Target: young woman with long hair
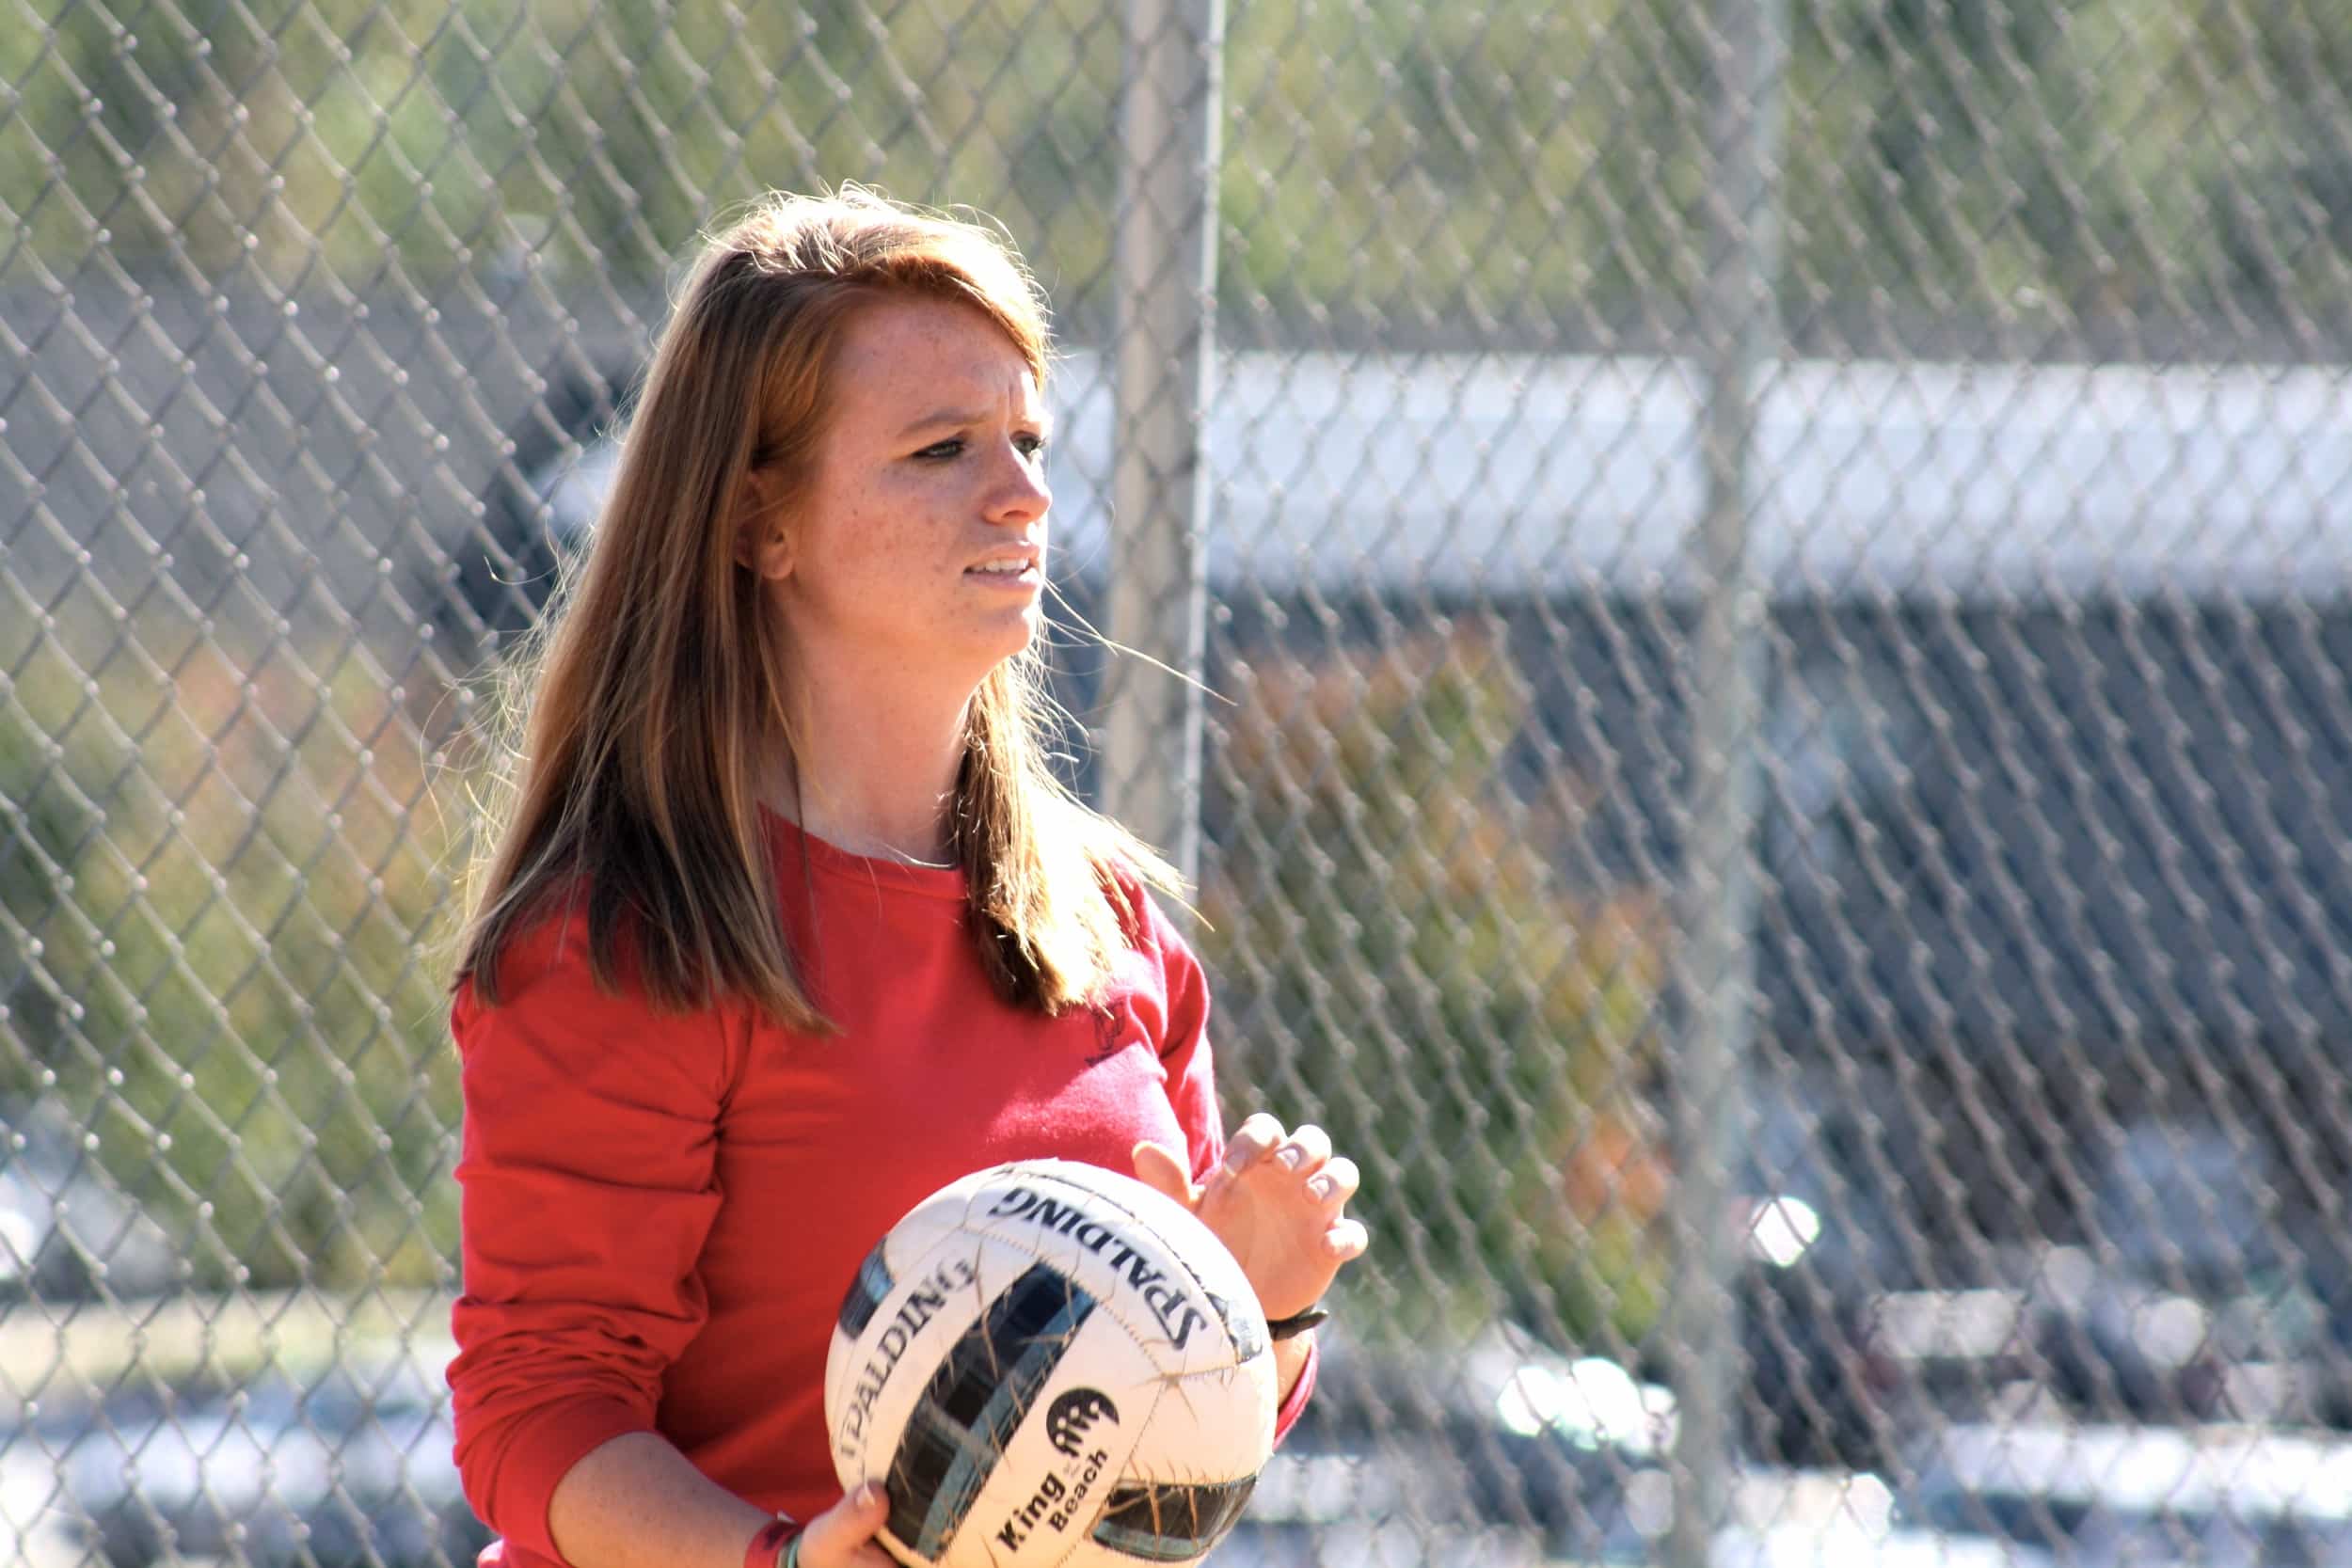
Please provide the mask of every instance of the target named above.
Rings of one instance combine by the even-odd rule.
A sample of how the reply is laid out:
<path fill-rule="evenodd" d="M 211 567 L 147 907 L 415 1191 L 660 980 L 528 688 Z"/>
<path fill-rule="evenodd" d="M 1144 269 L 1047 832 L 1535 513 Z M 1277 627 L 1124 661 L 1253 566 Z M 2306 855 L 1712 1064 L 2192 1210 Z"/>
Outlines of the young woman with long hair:
<path fill-rule="evenodd" d="M 1050 772 L 1037 641 L 1045 582 L 1047 315 L 1019 258 L 988 229 L 855 192 L 765 199 L 705 245 L 655 352 L 594 543 L 533 666 L 461 944 L 453 1022 L 464 1070 L 462 1293 L 453 1313 L 458 1463 L 470 1498 L 516 1568 L 561 1560 L 584 1568 L 890 1568 L 874 1539 L 888 1499 L 837 1495 L 820 1410 L 829 1327 L 859 1260 L 906 1207 L 947 1180 L 1005 1159 L 1057 1155 L 1132 1173 L 1189 1205 L 1234 1250 L 1270 1319 L 1300 1323 L 1367 1238 L 1343 1210 L 1359 1178 L 1319 1130 L 1255 1114 L 1226 1138 L 1218 1119 L 1200 967 L 1150 895 L 1176 879 L 1147 846 L 1081 803 Z M 1285 1427 L 1311 1387 L 1312 1333 L 1277 1341 Z"/>

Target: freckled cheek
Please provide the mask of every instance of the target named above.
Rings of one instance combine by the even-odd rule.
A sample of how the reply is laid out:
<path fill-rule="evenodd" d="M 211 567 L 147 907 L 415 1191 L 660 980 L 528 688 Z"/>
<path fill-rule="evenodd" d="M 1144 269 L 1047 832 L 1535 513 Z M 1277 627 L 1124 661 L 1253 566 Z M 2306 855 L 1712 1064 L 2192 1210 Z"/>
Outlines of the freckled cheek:
<path fill-rule="evenodd" d="M 899 578 L 920 570 L 937 567 L 942 552 L 938 540 L 927 538 L 921 531 L 910 527 L 905 517 L 879 515 L 863 520 L 850 546 L 855 557 L 876 575 Z"/>
<path fill-rule="evenodd" d="M 958 547 L 958 530 L 945 520 L 952 514 L 936 504 L 935 498 L 911 486 L 906 491 L 875 497 L 873 505 L 865 510 L 860 526 L 874 553 L 911 563 L 924 560 L 933 561 Z"/>

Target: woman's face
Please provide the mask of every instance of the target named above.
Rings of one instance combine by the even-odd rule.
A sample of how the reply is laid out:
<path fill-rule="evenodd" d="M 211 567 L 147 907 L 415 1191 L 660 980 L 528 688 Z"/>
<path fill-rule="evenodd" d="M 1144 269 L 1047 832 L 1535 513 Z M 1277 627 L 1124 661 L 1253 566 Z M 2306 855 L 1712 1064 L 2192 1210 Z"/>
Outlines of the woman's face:
<path fill-rule="evenodd" d="M 1041 615 L 1049 494 L 1042 476 L 1047 411 L 1027 363 L 1009 338 L 976 308 L 912 297 L 871 305 L 850 322 L 832 380 L 835 403 L 808 488 L 785 529 L 781 553 L 760 560 L 796 666 L 822 674 L 855 670 L 869 677 L 975 688 L 990 670 L 1028 644 Z"/>

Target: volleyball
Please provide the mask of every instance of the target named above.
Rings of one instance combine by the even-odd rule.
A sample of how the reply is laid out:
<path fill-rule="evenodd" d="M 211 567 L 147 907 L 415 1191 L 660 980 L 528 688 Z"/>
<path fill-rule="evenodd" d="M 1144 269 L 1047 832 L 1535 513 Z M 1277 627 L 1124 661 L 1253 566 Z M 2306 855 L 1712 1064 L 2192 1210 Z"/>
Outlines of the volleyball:
<path fill-rule="evenodd" d="M 846 1492 L 877 1478 L 887 1487 L 890 1513 L 880 1542 L 902 1561 L 927 1568 L 1116 1568 L 1192 1563 L 1206 1555 L 1237 1519 L 1272 1446 L 1278 1386 L 1263 1317 L 1239 1264 L 1184 1207 L 1134 1179 L 1073 1162 L 1033 1160 L 999 1165 L 951 1183 L 916 1205 L 872 1250 L 848 1291 L 830 1346 L 823 1402 L 834 1462 Z"/>

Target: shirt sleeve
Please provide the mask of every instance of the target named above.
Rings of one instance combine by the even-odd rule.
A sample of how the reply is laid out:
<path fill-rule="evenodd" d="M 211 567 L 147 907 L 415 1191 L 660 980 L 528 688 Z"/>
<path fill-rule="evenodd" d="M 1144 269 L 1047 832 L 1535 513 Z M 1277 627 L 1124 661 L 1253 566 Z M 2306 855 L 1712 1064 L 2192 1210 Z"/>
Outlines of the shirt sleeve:
<path fill-rule="evenodd" d="M 1140 888 L 1133 895 L 1146 911 L 1148 939 L 1161 964 L 1167 1001 L 1167 1029 L 1161 1051 L 1171 1101 L 1187 1137 L 1194 1181 L 1203 1181 L 1223 1158 L 1225 1142 L 1214 1079 L 1213 1055 L 1206 1029 L 1210 1002 L 1205 972 L 1184 937 Z M 1279 1445 L 1298 1421 L 1312 1393 L 1319 1366 L 1319 1349 L 1310 1340 L 1306 1364 L 1277 1414 L 1275 1441 Z"/>
<path fill-rule="evenodd" d="M 1311 1399 L 1318 1377 L 1320 1354 L 1319 1338 L 1309 1338 L 1305 1365 L 1278 1411 L 1274 1441 L 1278 1448 L 1299 1420 Z"/>
<path fill-rule="evenodd" d="M 1161 969 L 1166 1005 L 1166 1029 L 1159 1048 L 1170 1101 L 1185 1134 L 1192 1179 L 1202 1182 L 1223 1158 L 1225 1142 L 1207 1028 L 1210 1000 L 1204 971 L 1188 944 L 1153 901 L 1137 891 L 1145 911 L 1149 942 Z"/>
<path fill-rule="evenodd" d="M 741 1027 L 723 1013 L 660 1014 L 634 990 L 602 991 L 591 975 L 582 924 L 553 921 L 516 939 L 503 960 L 504 998 L 490 1007 L 462 989 L 452 1015 L 461 1059 L 464 1116 L 460 1160 L 462 1291 L 452 1312 L 457 1353 L 449 1369 L 459 1469 L 469 1499 L 486 1523 L 529 1551 L 558 1560 L 547 1507 L 563 1476 L 592 1449 L 623 1433 L 652 1429 L 663 1371 L 702 1327 L 707 1310 L 696 1263 L 721 1203 L 714 1172 L 718 1114 L 742 1053 Z"/>

